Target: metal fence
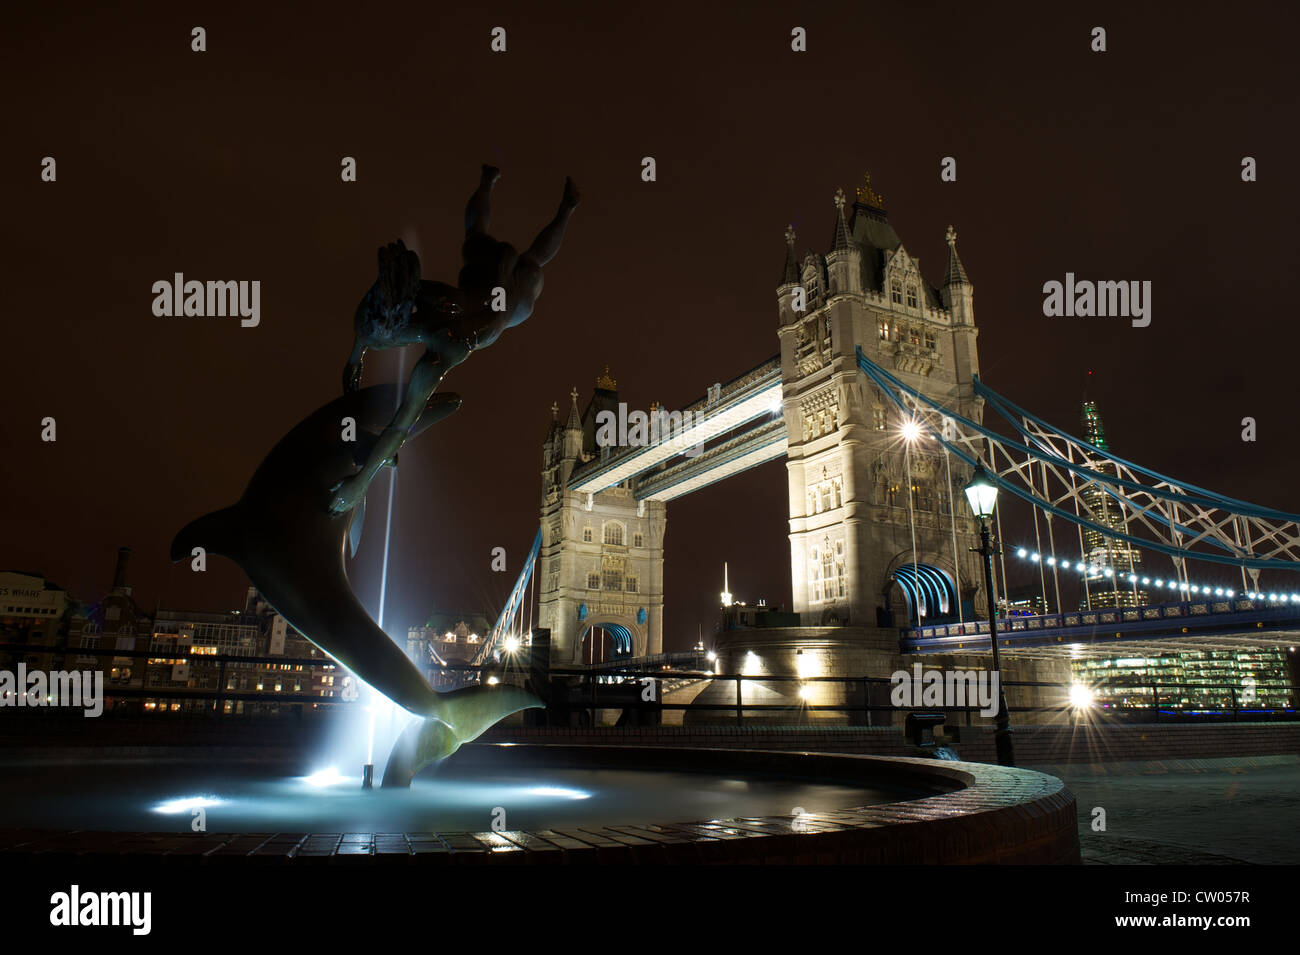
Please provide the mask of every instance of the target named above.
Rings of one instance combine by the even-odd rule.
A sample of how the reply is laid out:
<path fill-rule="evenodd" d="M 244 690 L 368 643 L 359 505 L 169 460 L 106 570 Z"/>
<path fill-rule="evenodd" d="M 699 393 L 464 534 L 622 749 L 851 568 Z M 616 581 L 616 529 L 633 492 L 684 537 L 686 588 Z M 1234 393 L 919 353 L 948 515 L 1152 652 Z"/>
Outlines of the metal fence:
<path fill-rule="evenodd" d="M 531 687 L 547 701 L 550 717 L 562 719 L 582 711 L 593 724 L 600 709 L 655 714 L 673 710 L 701 715 L 724 714 L 741 726 L 748 718 L 784 715 L 793 723 L 839 715 L 851 725 L 880 725 L 894 720 L 872 715 L 934 709 L 963 716 L 969 726 L 986 707 L 945 703 L 897 705 L 891 697 L 897 681 L 883 677 L 844 677 L 712 672 L 705 669 L 673 669 L 666 658 L 657 666 L 569 666 L 534 672 L 525 653 L 505 667 L 450 664 L 432 674 L 441 687 L 495 680 Z M 1285 704 L 1260 705 L 1246 687 L 1230 684 L 1122 681 L 1104 682 L 1089 688 L 1098 700 L 1086 706 L 1074 697 L 1078 684 L 1025 681 L 1003 681 L 1012 718 L 1070 715 L 1129 722 L 1275 720 L 1300 719 L 1300 686 L 1267 686 L 1271 698 L 1288 697 Z M 347 670 L 329 659 L 215 654 L 196 656 L 195 686 L 150 686 L 143 683 L 145 668 L 129 684 L 105 681 L 106 715 L 111 701 L 137 705 L 125 708 L 138 713 L 149 700 L 165 704 L 163 712 L 194 715 L 241 716 L 225 711 L 225 703 L 245 704 L 253 715 L 286 706 L 329 710 L 352 703 L 341 695 L 325 696 L 304 692 L 229 689 L 227 676 L 238 670 L 299 677 L 305 682 L 319 675 L 348 676 Z M 63 657 L 66 670 L 85 658 L 159 659 L 154 651 L 41 647 L 37 644 L 0 644 L 0 655 Z M 725 701 L 714 691 L 704 701 L 666 702 L 662 696 L 696 682 L 726 688 Z M 262 670 L 258 667 L 302 667 L 302 671 Z M 15 711 L 11 704 L 0 708 L 0 718 Z M 647 695 L 648 680 L 655 681 L 654 692 Z"/>

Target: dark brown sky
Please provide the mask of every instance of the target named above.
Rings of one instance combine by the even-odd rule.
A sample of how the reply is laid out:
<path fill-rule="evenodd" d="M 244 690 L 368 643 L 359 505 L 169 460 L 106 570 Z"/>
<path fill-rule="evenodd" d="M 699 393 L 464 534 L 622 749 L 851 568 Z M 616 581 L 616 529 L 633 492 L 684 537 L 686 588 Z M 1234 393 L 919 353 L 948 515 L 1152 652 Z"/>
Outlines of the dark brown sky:
<path fill-rule="evenodd" d="M 356 302 L 374 279 L 376 246 L 403 234 L 417 237 L 426 278 L 455 279 L 463 203 L 484 160 L 503 167 L 492 221 L 497 235 L 523 246 L 552 214 L 567 173 L 585 194 L 532 319 L 452 374 L 464 408 L 402 453 L 390 589 L 389 629 L 415 623 L 435 607 L 496 610 L 536 529 L 541 440 L 550 404 L 610 366 L 628 403 L 681 405 L 777 351 L 774 301 L 787 222 L 821 252 L 831 235 L 834 189 L 851 190 L 868 168 L 900 235 L 934 283 L 943 276 L 945 226 L 953 222 L 975 290 L 984 377 L 996 390 L 1074 430 L 1085 369 L 1090 369 L 1115 450 L 1169 474 L 1257 502 L 1300 511 L 1295 485 L 1297 104 L 1293 41 L 1298 19 L 1283 6 L 1031 4 L 739 4 L 496 4 L 490 13 L 367 3 L 284 14 L 268 4 L 155 5 L 151 12 L 7 12 L 0 69 L 7 95 L 2 163 L 5 354 L 0 422 L 0 568 L 39 571 L 89 600 L 108 587 L 117 545 L 136 549 L 131 577 L 142 604 L 222 609 L 240 601 L 243 575 L 219 558 L 201 579 L 166 562 L 169 539 L 191 517 L 236 500 L 256 464 L 286 429 L 337 392 Z M 739 597 L 789 601 L 785 474 L 778 462 L 669 506 L 666 643 L 676 648 L 711 627 L 724 559 Z M 1153 324 L 1043 318 L 1042 283 L 1065 274 L 1153 281 Z M 263 323 L 153 317 L 151 284 L 179 270 L 192 278 L 261 280 Z M 356 589 L 373 605 L 382 537 L 382 495 L 375 494 Z M 509 576 L 489 572 L 490 548 L 502 545 L 512 557 Z M 397 374 L 392 354 L 371 363 L 368 382 Z M 340 157 L 358 158 L 359 183 L 339 182 Z M 807 27 L 810 52 L 790 53 L 789 30 Z M 1243 155 L 1258 158 L 1259 183 L 1239 181 Z M 939 182 L 943 155 L 958 158 L 958 183 Z M 208 53 L 190 53 L 189 29 L 208 29 Z M 1089 31 L 1107 27 L 1109 53 L 1089 51 Z M 489 30 L 507 28 L 508 53 L 489 52 Z M 58 183 L 38 181 L 44 155 L 57 157 Z M 43 416 L 58 419 L 57 444 L 38 440 Z M 1244 415 L 1259 419 L 1258 443 L 1239 440 Z M 642 183 L 639 162 L 655 156 L 660 181 Z"/>

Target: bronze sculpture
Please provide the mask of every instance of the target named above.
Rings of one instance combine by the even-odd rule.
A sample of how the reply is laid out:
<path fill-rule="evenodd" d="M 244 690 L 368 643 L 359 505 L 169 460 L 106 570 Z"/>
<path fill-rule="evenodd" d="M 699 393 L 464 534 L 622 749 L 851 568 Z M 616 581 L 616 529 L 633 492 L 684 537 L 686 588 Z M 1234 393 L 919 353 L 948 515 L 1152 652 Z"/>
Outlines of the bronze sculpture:
<path fill-rule="evenodd" d="M 558 251 L 568 219 L 580 197 L 569 179 L 556 217 L 523 254 L 487 235 L 490 192 L 500 172 L 485 164 L 480 184 L 466 210 L 465 264 L 457 287 L 419 280 L 419 259 L 399 242 L 379 250 L 380 276 L 357 309 L 354 347 L 344 374 L 344 394 L 317 410 L 288 433 L 263 460 L 237 504 L 192 521 L 176 535 L 170 550 L 173 562 L 190 558 L 196 548 L 234 560 L 275 610 L 312 643 L 398 705 L 425 719 L 411 726 L 393 750 L 384 785 L 404 787 L 421 767 L 445 757 L 511 712 L 542 705 L 530 692 L 509 686 L 474 686 L 446 693 L 437 693 L 412 661 L 370 618 L 349 586 L 344 553 L 362 518 L 357 504 L 382 466 L 392 466 L 404 442 L 458 409 L 460 397 L 435 391 L 451 368 L 528 317 L 542 286 L 542 268 Z M 388 348 L 418 342 L 427 346 L 403 395 L 400 384 L 359 388 L 363 357 L 368 348 Z M 355 421 L 355 441 L 344 440 L 344 420 Z M 402 397 L 396 417 L 390 411 Z"/>
<path fill-rule="evenodd" d="M 558 213 L 523 253 L 489 235 L 491 192 L 500 175 L 498 168 L 484 164 L 479 185 L 467 204 L 465 216 L 466 235 L 462 250 L 464 261 L 456 286 L 420 279 L 419 258 L 399 240 L 379 250 L 379 277 L 358 306 L 354 320 L 354 344 L 342 376 L 345 393 L 359 387 L 366 351 L 420 343 L 427 349 L 412 371 L 403 403 L 357 473 L 331 489 L 330 509 L 337 514 L 357 506 L 378 471 L 393 460 L 428 400 L 451 370 L 474 351 L 492 344 L 506 328 L 517 326 L 529 317 L 543 285 L 543 268 L 558 252 L 569 217 L 581 199 L 573 180 L 567 178 Z"/>

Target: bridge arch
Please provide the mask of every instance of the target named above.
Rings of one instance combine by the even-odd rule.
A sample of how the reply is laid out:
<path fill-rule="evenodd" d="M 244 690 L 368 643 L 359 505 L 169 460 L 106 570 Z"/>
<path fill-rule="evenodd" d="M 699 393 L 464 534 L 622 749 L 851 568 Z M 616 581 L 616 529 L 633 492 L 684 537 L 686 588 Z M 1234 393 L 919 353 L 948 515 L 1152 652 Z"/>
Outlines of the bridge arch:
<path fill-rule="evenodd" d="M 601 638 L 602 642 L 595 650 L 595 663 L 646 655 L 646 638 L 641 629 L 630 619 L 603 616 L 598 618 L 588 618 L 581 621 L 575 642 L 575 663 L 591 663 L 591 641 Z M 599 630 L 608 636 L 608 641 L 596 634 Z"/>
<path fill-rule="evenodd" d="M 918 560 L 914 562 L 909 558 L 901 558 L 896 560 L 887 580 L 885 597 L 887 610 L 895 607 L 895 595 L 899 595 L 908 620 L 911 624 L 944 622 L 959 615 L 960 599 L 952 574 L 936 560 Z"/>

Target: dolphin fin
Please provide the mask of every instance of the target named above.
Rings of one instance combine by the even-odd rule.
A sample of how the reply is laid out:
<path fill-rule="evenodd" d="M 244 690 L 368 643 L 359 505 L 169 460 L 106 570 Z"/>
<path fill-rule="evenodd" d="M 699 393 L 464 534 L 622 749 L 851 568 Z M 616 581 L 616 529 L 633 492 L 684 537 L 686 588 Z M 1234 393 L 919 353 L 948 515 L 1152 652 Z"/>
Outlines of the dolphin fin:
<path fill-rule="evenodd" d="M 363 495 L 360 501 L 353 511 L 348 530 L 350 550 L 350 556 L 355 557 L 361 541 L 366 507 L 366 496 Z"/>
<path fill-rule="evenodd" d="M 204 515 L 189 523 L 176 534 L 170 547 L 170 559 L 174 562 L 189 558 L 194 547 L 202 547 L 206 553 L 230 557 L 236 556 L 239 548 L 238 531 L 240 520 L 235 507 L 230 507 Z"/>
<path fill-rule="evenodd" d="M 411 723 L 399 737 L 392 750 L 381 782 L 384 788 L 409 788 L 411 781 L 422 769 L 451 755 L 463 744 L 471 741 L 505 717 L 523 709 L 544 707 L 543 702 L 526 690 L 508 685 L 493 686 L 474 686 L 439 695 L 435 714 L 421 721 Z"/>

